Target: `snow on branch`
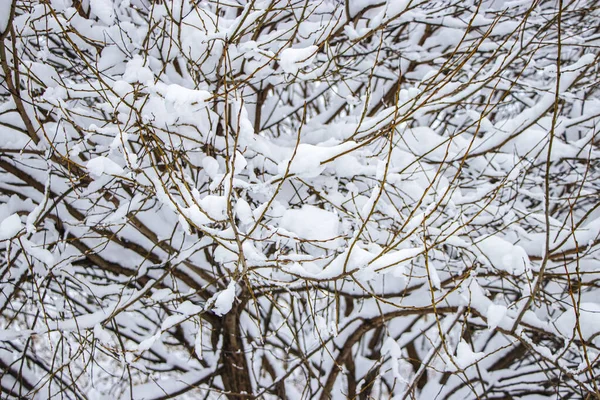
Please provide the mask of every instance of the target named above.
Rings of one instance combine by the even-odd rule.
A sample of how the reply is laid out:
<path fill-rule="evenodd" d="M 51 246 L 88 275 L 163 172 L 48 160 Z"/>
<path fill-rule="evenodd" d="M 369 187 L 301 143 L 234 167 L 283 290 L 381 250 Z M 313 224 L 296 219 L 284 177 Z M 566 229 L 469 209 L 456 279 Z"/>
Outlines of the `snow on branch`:
<path fill-rule="evenodd" d="M 0 0 L 0 391 L 2 398 L 285 399 L 396 398 L 400 399 L 553 398 L 587 399 L 600 397 L 600 180 L 599 1 L 582 1 L 217 0 L 72 0 L 41 2 Z"/>

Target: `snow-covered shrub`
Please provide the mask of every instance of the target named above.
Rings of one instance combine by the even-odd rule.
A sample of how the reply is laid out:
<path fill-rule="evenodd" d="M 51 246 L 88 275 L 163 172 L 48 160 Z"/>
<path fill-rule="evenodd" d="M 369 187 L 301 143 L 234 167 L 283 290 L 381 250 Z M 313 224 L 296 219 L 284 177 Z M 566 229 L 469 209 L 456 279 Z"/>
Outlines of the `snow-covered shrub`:
<path fill-rule="evenodd" d="M 89 399 L 244 398 L 408 398 L 431 399 L 594 398 L 599 395 L 600 319 L 600 102 L 599 87 L 600 4 L 596 1 L 414 0 L 0 0 L 0 397 Z"/>

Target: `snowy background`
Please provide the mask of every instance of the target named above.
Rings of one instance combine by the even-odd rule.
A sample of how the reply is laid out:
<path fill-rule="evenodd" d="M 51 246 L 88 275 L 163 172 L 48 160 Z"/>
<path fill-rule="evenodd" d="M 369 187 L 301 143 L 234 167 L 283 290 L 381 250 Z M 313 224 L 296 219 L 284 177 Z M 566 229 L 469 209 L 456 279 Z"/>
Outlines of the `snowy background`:
<path fill-rule="evenodd" d="M 44 2 L 0 1 L 0 398 L 88 399 L 245 398 L 591 399 L 600 396 L 598 381 L 600 350 L 600 96 L 599 87 L 600 5 L 597 1 L 253 0 L 55 0 Z"/>

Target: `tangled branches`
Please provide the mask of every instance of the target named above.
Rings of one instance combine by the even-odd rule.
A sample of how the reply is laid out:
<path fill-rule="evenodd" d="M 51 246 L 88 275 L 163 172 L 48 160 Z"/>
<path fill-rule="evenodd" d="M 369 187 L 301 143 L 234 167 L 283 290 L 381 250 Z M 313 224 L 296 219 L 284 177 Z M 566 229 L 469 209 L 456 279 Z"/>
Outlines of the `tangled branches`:
<path fill-rule="evenodd" d="M 0 2 L 0 241 L 0 387 L 6 398 L 296 398 L 501 399 L 540 397 L 588 399 L 600 396 L 598 381 L 600 349 L 600 178 L 598 60 L 600 5 L 597 1 L 255 0 L 126 0 L 26 2 Z"/>

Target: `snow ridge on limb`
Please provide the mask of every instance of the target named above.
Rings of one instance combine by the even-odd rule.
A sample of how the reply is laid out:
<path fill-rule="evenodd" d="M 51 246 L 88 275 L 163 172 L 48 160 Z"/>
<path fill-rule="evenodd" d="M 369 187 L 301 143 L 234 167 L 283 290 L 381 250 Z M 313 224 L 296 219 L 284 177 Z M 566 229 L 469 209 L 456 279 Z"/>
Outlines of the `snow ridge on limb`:
<path fill-rule="evenodd" d="M 145 1 L 110 0 L 33 2 L 0 0 L 0 392 L 11 398 L 307 398 L 582 398 L 598 397 L 599 313 L 599 122 L 597 2 L 331 0 Z"/>

